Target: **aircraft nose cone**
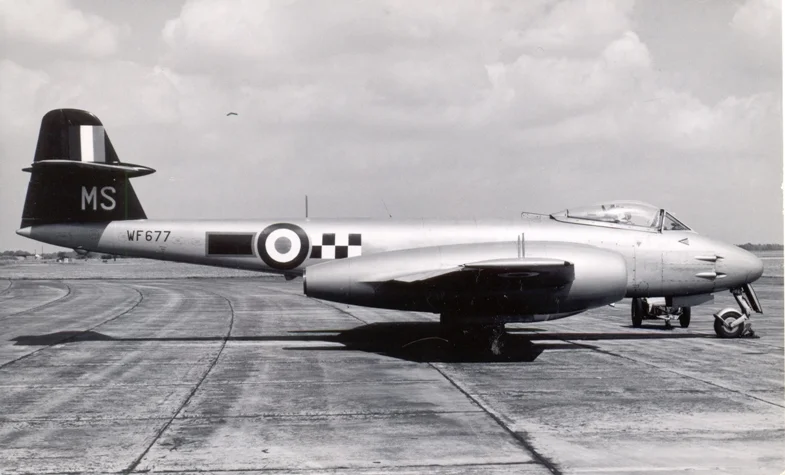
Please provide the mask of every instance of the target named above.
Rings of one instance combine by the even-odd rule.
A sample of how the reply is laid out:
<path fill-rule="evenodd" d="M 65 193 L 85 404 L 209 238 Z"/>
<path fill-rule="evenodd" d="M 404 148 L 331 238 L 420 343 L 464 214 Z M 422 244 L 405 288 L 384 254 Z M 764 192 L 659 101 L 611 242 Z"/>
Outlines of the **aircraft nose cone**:
<path fill-rule="evenodd" d="M 749 255 L 748 265 L 750 270 L 749 273 L 749 281 L 753 282 L 757 280 L 762 276 L 763 272 L 763 261 L 759 258 L 751 253 L 748 253 Z"/>
<path fill-rule="evenodd" d="M 763 261 L 750 252 L 734 246 L 734 249 L 729 249 L 724 260 L 725 269 L 731 279 L 737 282 L 738 285 L 754 282 L 762 276 L 763 272 Z"/>

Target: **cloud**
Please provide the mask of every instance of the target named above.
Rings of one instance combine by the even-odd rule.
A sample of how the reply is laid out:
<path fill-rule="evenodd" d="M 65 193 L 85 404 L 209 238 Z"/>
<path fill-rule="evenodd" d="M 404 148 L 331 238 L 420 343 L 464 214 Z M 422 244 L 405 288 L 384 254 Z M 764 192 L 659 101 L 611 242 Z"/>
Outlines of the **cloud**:
<path fill-rule="evenodd" d="M 508 44 L 549 53 L 590 54 L 604 48 L 606 44 L 631 29 L 630 16 L 634 2 L 630 0 L 569 0 L 554 4 L 524 29 L 508 31 L 504 38 Z"/>
<path fill-rule="evenodd" d="M 781 33 L 781 2 L 778 0 L 748 0 L 739 6 L 731 20 L 730 25 L 734 30 L 757 40 L 778 40 Z"/>
<path fill-rule="evenodd" d="M 113 60 L 102 63 L 62 60 L 52 63 L 46 71 L 27 68 L 9 60 L 1 60 L 0 65 L 0 99 L 3 122 L 9 128 L 27 126 L 38 121 L 45 112 L 52 109 L 73 107 L 88 109 L 100 116 L 109 117 L 115 124 L 124 125 L 138 123 L 173 123 L 182 119 L 179 108 L 182 85 L 176 84 L 176 76 L 161 67 L 148 66 L 121 60 Z"/>
<path fill-rule="evenodd" d="M 629 152 L 641 148 L 655 147 L 659 150 L 669 150 L 677 156 L 694 156 L 698 154 L 736 153 L 747 156 L 772 154 L 781 132 L 779 119 L 781 108 L 778 98 L 769 92 L 741 98 L 729 97 L 713 105 L 706 105 L 689 94 L 658 88 L 655 99 L 626 103 L 618 108 L 613 106 L 569 116 L 553 124 L 528 128 L 518 136 L 522 144 L 545 146 L 562 146 L 566 144 L 612 143 Z"/>
<path fill-rule="evenodd" d="M 646 48 L 635 34 L 629 31 L 612 40 L 596 57 L 540 56 L 523 54 L 510 64 L 498 63 L 487 66 L 490 82 L 498 95 L 508 98 L 513 117 L 502 117 L 506 121 L 529 123 L 533 121 L 550 122 L 587 109 L 627 99 L 640 91 L 640 81 L 649 78 L 651 74 L 651 59 Z"/>
<path fill-rule="evenodd" d="M 633 125 L 637 133 L 635 138 L 641 141 L 659 142 L 665 145 L 676 145 L 678 149 L 708 152 L 772 153 L 772 145 L 777 144 L 781 132 L 778 118 L 781 114 L 781 103 L 773 93 L 763 93 L 741 98 L 730 96 L 713 105 L 707 105 L 689 95 L 670 90 L 661 90 L 656 100 L 631 109 L 622 122 Z M 645 134 L 645 130 L 657 130 L 658 134 L 647 138 Z"/>
<path fill-rule="evenodd" d="M 305 2 L 192 0 L 185 4 L 178 18 L 168 21 L 161 34 L 169 48 L 164 57 L 172 71 L 185 77 L 199 77 L 218 62 L 222 73 L 209 76 L 236 86 L 235 93 L 221 94 L 223 100 L 261 123 L 312 126 L 331 123 L 362 130 L 395 128 L 407 134 L 448 134 L 452 130 L 503 137 L 534 146 L 607 140 L 630 144 L 651 143 L 674 150 L 759 148 L 761 135 L 775 119 L 778 105 L 769 95 L 729 96 L 715 104 L 706 104 L 687 91 L 676 91 L 658 77 L 656 59 L 633 29 L 633 3 L 579 0 L 553 3 L 509 4 L 457 2 L 448 9 L 435 2 L 414 6 L 393 1 L 362 5 L 362 12 L 350 11 L 346 2 L 336 2 L 324 10 Z M 213 84 L 203 91 L 206 97 L 216 97 L 221 84 Z"/>
<path fill-rule="evenodd" d="M 106 57 L 116 52 L 123 29 L 100 16 L 83 12 L 75 8 L 66 0 L 46 0 L 28 1 L 0 0 L 0 34 L 7 41 L 19 41 L 43 45 L 50 47 L 56 47 L 66 54 L 94 57 Z"/>
<path fill-rule="evenodd" d="M 778 76 L 775 81 L 781 85 L 782 63 L 781 49 L 782 45 L 782 16 L 780 0 L 749 0 L 738 6 L 730 23 L 730 27 L 734 34 L 735 46 L 746 56 L 745 60 L 746 64 L 739 64 L 744 69 L 750 74 L 762 76 Z"/>
<path fill-rule="evenodd" d="M 267 13 L 270 7 L 270 1 L 236 0 L 205 0 L 207 1 L 188 2 L 184 5 L 178 18 L 167 21 L 163 31 L 163 38 L 171 48 L 179 48 L 197 54 L 231 56 L 238 58 L 259 58 L 269 51 L 271 43 L 266 33 L 272 25 L 267 25 L 272 22 Z"/>
<path fill-rule="evenodd" d="M 33 124 L 40 119 L 35 112 L 39 107 L 39 95 L 52 80 L 45 72 L 29 70 L 7 59 L 1 59 L 0 64 L 0 110 L 0 122 L 4 124 L 4 128 L 9 129 L 21 128 Z"/>

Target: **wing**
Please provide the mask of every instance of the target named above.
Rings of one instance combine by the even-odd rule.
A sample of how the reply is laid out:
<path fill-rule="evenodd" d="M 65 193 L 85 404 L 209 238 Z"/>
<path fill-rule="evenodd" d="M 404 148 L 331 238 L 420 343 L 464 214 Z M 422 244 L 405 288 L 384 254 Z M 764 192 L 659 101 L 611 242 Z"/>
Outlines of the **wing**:
<path fill-rule="evenodd" d="M 490 315 L 548 315 L 583 310 L 617 301 L 624 297 L 628 284 L 627 263 L 620 253 L 583 244 L 539 241 L 527 243 L 528 257 L 517 257 L 521 252 L 516 242 L 501 242 L 451 245 L 380 252 L 311 265 L 305 271 L 304 292 L 310 297 L 345 303 L 411 311 L 423 311 L 436 313 L 455 312 Z"/>
<path fill-rule="evenodd" d="M 558 287 L 571 283 L 575 278 L 574 265 L 567 261 L 559 259 L 543 258 L 515 258 L 513 259 L 498 259 L 467 263 L 456 267 L 418 272 L 393 277 L 389 280 L 400 284 L 421 285 L 446 289 L 452 289 L 470 286 L 477 288 L 503 288 L 516 287 L 539 288 Z"/>

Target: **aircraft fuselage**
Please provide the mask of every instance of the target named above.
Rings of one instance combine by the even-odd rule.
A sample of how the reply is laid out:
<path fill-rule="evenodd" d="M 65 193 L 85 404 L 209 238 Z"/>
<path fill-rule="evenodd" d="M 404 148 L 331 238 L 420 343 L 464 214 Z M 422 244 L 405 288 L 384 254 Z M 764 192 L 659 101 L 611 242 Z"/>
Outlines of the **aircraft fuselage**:
<path fill-rule="evenodd" d="M 517 238 L 523 235 L 524 243 L 543 242 L 584 244 L 612 251 L 623 257 L 627 270 L 626 297 L 672 296 L 710 293 L 743 285 L 749 276 L 740 271 L 754 256 L 739 248 L 710 239 L 691 231 L 652 232 L 591 226 L 561 222 L 544 217 L 513 220 L 452 220 L 288 219 L 256 221 L 223 220 L 205 221 L 132 220 L 104 223 L 57 224 L 26 227 L 18 233 L 37 240 L 59 246 L 113 254 L 194 263 L 301 276 L 306 267 L 337 259 L 408 249 L 487 243 L 510 242 L 510 257 L 515 256 Z M 288 247 L 275 248 L 280 237 Z M 290 225 L 275 230 L 276 225 Z"/>

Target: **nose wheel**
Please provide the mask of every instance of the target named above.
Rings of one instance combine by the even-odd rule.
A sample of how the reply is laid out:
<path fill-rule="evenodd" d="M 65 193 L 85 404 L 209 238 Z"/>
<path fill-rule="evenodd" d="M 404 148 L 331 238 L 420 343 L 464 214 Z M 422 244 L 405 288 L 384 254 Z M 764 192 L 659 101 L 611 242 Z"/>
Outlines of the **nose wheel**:
<path fill-rule="evenodd" d="M 721 317 L 716 317 L 714 323 L 714 330 L 718 337 L 723 338 L 736 338 L 741 337 L 745 330 L 745 321 L 741 319 L 744 317 L 740 312 L 734 310 L 730 310 Z M 754 335 L 750 327 L 749 332 Z"/>
<path fill-rule="evenodd" d="M 741 311 L 731 308 L 726 308 L 714 315 L 715 319 L 714 328 L 716 335 L 721 338 L 755 337 L 755 334 L 751 327 L 750 317 L 753 310 L 762 314 L 762 309 L 758 300 L 751 286 L 748 283 L 744 288 L 730 289 L 739 306 Z"/>

